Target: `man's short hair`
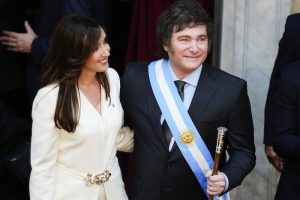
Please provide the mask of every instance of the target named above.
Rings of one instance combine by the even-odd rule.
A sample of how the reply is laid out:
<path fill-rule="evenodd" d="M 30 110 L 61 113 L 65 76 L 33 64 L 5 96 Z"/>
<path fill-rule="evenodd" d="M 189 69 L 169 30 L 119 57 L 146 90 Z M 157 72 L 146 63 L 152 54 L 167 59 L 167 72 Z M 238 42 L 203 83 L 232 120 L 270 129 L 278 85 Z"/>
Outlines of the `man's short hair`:
<path fill-rule="evenodd" d="M 178 32 L 182 30 L 187 27 L 193 27 L 199 25 L 206 25 L 207 34 L 208 38 L 208 44 L 210 49 L 212 41 L 212 24 L 210 19 L 208 15 L 199 2 L 195 0 L 178 0 L 169 6 L 160 16 L 158 20 L 156 31 L 156 35 L 158 44 L 159 56 L 163 58 L 168 58 L 168 54 L 164 49 L 164 45 L 169 45 L 173 32 Z"/>

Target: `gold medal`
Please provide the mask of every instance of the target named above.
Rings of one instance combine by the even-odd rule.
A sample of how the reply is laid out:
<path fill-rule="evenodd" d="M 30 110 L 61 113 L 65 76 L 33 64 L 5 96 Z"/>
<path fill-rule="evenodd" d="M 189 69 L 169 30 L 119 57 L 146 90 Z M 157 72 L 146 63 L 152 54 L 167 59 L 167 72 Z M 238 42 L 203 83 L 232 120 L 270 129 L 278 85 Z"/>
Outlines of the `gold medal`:
<path fill-rule="evenodd" d="M 186 130 L 187 131 L 181 131 L 180 136 L 181 134 L 181 141 L 186 144 L 188 144 L 192 142 L 194 138 L 194 134 L 190 131 Z"/>

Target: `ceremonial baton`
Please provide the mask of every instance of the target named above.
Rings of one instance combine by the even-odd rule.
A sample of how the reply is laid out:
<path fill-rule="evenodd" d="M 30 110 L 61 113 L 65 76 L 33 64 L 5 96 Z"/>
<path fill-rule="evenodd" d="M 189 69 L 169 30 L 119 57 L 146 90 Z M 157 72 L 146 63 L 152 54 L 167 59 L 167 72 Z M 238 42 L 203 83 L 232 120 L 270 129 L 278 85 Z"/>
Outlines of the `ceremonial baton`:
<path fill-rule="evenodd" d="M 225 131 L 226 133 L 227 129 L 224 127 L 218 127 L 217 130 L 218 130 L 217 141 L 215 154 L 214 163 L 212 174 L 213 175 L 217 175 L 219 169 L 219 165 L 221 158 L 222 151 L 224 146 Z M 208 200 L 213 200 L 214 196 L 213 195 L 209 195 Z"/>

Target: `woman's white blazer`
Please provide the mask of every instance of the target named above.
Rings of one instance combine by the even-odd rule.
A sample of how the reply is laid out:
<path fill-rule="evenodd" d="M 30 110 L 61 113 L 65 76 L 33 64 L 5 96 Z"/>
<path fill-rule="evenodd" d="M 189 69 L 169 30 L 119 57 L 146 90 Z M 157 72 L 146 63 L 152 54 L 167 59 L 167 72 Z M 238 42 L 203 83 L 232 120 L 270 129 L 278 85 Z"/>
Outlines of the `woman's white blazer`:
<path fill-rule="evenodd" d="M 126 128 L 120 131 L 123 121 L 123 110 L 119 101 L 120 82 L 119 77 L 115 70 L 110 68 L 106 71 L 109 80 L 111 92 L 111 102 L 106 100 L 104 89 L 101 87 L 101 114 L 97 111 L 81 91 L 79 91 L 80 113 L 79 123 L 74 133 L 69 133 L 56 127 L 54 123 L 54 116 L 59 88 L 57 85 L 51 85 L 40 89 L 33 103 L 32 114 L 33 121 L 32 130 L 31 157 L 32 172 L 30 178 L 30 200 L 123 200 L 128 199 L 125 192 L 120 169 L 116 155 L 116 150 L 131 151 L 133 147 L 133 133 Z M 99 185 L 95 184 L 86 184 L 85 179 L 88 172 L 93 176 L 104 172 L 106 169 L 112 174 L 108 181 Z"/>

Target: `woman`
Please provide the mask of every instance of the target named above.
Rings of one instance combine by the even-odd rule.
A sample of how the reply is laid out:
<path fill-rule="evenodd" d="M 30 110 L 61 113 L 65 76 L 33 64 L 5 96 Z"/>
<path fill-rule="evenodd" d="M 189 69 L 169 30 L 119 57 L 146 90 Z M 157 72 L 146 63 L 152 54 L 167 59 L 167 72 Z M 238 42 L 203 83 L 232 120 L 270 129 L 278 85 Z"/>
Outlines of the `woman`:
<path fill-rule="evenodd" d="M 108 60 L 110 47 L 106 41 L 106 35 L 102 28 L 94 21 L 88 18 L 72 15 L 62 19 L 55 30 L 50 47 L 44 61 L 45 72 L 42 77 L 42 87 L 36 96 L 33 104 L 32 113 L 33 122 L 32 131 L 31 158 L 32 170 L 30 180 L 30 194 L 31 200 L 41 199 L 50 200 L 70 199 L 81 200 L 102 200 L 106 199 L 117 200 L 127 199 L 115 150 L 131 151 L 133 147 L 133 135 L 127 127 L 120 130 L 123 120 L 123 112 L 119 98 L 120 83 L 118 74 L 112 69 L 108 67 Z"/>

